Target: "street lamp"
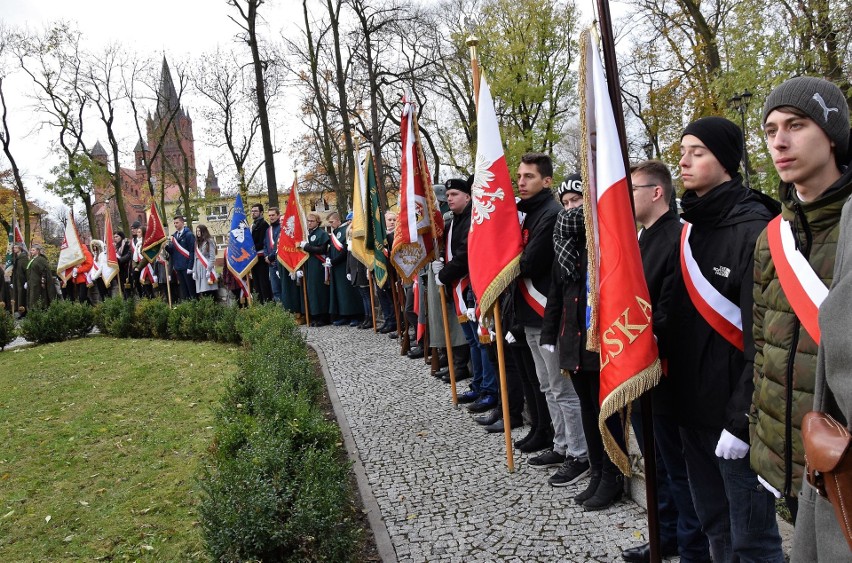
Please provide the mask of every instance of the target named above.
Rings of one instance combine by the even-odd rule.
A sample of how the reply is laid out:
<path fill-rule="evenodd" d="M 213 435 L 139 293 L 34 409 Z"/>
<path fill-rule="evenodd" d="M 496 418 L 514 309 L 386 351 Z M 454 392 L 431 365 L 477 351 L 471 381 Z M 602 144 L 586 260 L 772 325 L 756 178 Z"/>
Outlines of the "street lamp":
<path fill-rule="evenodd" d="M 742 127 L 744 138 L 744 155 L 745 181 L 746 186 L 750 188 L 751 186 L 749 168 L 749 162 L 747 141 L 748 137 L 746 130 L 745 117 L 753 94 L 745 88 L 742 93 L 735 93 L 733 97 L 728 100 L 729 106 L 736 110 L 740 114 Z"/>

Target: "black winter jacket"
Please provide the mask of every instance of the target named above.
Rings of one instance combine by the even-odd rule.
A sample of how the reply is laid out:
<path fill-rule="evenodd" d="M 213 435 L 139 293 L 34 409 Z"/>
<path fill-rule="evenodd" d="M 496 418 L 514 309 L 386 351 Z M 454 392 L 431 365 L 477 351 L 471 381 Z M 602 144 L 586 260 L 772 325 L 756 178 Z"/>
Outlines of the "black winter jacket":
<path fill-rule="evenodd" d="M 524 283 L 524 278 L 529 279 L 536 290 L 543 296 L 549 295 L 551 279 L 551 268 L 554 261 L 553 232 L 557 216 L 561 208 L 550 189 L 544 189 L 527 200 L 520 200 L 517 205 L 518 210 L 526 214 L 522 227 L 522 239 L 524 246 L 520 259 L 520 272 L 513 289 L 515 316 L 515 322 L 524 326 L 541 327 L 543 318 L 526 301 L 519 286 Z"/>
<path fill-rule="evenodd" d="M 264 245 L 266 241 L 266 236 L 269 225 L 267 221 L 261 217 L 259 217 L 253 221 L 251 228 L 251 232 L 254 245 L 256 252 L 264 252 Z"/>
<path fill-rule="evenodd" d="M 752 333 L 752 284 L 753 254 L 757 237 L 767 224 L 780 210 L 780 206 L 768 197 L 744 187 L 739 175 L 730 181 L 716 187 L 701 198 L 689 191 L 682 199 L 683 219 L 694 226 L 689 240 L 693 254 L 702 274 L 715 289 L 740 308 L 742 321 L 744 352 L 733 346 L 713 329 L 698 312 L 688 295 L 680 267 L 676 270 L 666 327 L 665 354 L 668 358 L 669 373 L 675 385 L 679 424 L 683 426 L 721 432 L 723 428 L 747 443 L 749 439 L 747 414 L 752 400 L 754 347 Z"/>
<path fill-rule="evenodd" d="M 470 228 L 472 205 L 470 201 L 461 213 L 453 215 L 450 227 L 445 234 L 445 242 L 450 239 L 450 248 L 453 258 L 445 264 L 444 268 L 439 272 L 438 277 L 442 284 L 447 287 L 463 278 L 469 274 L 468 257 L 468 236 Z"/>

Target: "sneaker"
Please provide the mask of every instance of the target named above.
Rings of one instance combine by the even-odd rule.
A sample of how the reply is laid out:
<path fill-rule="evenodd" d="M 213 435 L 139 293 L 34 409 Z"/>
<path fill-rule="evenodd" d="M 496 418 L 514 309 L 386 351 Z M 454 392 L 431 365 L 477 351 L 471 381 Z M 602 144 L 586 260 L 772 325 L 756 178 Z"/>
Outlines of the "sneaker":
<path fill-rule="evenodd" d="M 565 456 L 552 450 L 548 450 L 541 454 L 530 459 L 528 463 L 532 468 L 542 469 L 561 466 L 566 460 Z"/>
<path fill-rule="evenodd" d="M 468 403 L 472 403 L 479 398 L 479 393 L 473 390 L 469 390 L 465 392 L 458 395 L 457 398 L 458 403 L 463 404 Z"/>
<path fill-rule="evenodd" d="M 549 478 L 548 483 L 554 487 L 562 487 L 572 485 L 589 473 L 590 467 L 588 461 L 581 461 L 571 456 L 566 456 L 565 461 L 555 474 Z"/>

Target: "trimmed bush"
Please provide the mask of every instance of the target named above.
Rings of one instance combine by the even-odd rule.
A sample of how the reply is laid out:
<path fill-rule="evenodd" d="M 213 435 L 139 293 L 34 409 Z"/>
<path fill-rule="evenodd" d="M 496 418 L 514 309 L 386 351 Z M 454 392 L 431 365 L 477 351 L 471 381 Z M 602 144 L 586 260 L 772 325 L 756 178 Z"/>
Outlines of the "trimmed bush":
<path fill-rule="evenodd" d="M 153 338 L 168 339 L 169 335 L 168 324 L 171 310 L 166 302 L 160 299 L 142 299 L 136 302 L 132 324 L 132 333 L 135 337 L 142 338 Z"/>
<path fill-rule="evenodd" d="M 118 297 L 107 299 L 96 307 L 95 323 L 102 333 L 118 338 L 127 338 L 133 336 L 133 328 L 135 312 L 135 300 Z"/>
<path fill-rule="evenodd" d="M 95 311 L 88 305 L 66 300 L 54 300 L 46 309 L 36 308 L 29 311 L 21 324 L 21 332 L 26 339 L 38 343 L 60 342 L 72 337 L 79 337 L 87 335 L 95 325 Z"/>
<path fill-rule="evenodd" d="M 15 324 L 13 315 L 4 308 L 0 308 L 0 351 L 1 351 L 16 338 Z"/>

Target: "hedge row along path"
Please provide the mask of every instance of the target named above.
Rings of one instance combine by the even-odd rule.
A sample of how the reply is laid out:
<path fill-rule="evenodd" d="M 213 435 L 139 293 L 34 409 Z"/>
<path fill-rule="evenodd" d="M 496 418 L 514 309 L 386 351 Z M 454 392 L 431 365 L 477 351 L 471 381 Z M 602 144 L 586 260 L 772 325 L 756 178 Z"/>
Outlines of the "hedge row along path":
<path fill-rule="evenodd" d="M 621 561 L 621 550 L 644 542 L 645 510 L 630 501 L 623 501 L 604 511 L 587 513 L 573 503 L 573 497 L 588 484 L 585 479 L 567 488 L 552 489 L 547 483 L 549 472 L 528 467 L 529 455 L 516 452 L 516 473 L 506 471 L 503 434 L 486 434 L 464 408 L 454 409 L 451 404 L 449 386 L 430 376 L 425 362 L 399 355 L 397 344 L 383 335 L 347 327 L 307 328 L 307 339 L 325 361 L 390 538 L 396 557 L 401 561 Z M 513 430 L 513 440 L 523 436 L 528 427 Z"/>

